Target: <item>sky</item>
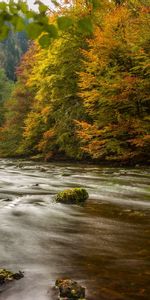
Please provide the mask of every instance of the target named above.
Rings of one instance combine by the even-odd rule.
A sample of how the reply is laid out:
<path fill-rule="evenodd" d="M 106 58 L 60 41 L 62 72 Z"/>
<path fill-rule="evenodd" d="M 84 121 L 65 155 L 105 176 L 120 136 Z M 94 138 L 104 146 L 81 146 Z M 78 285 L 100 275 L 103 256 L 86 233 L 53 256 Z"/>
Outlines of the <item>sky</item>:
<path fill-rule="evenodd" d="M 34 4 L 35 0 L 27 0 L 28 5 L 32 8 L 35 8 L 35 5 Z M 50 0 L 41 0 L 44 4 L 49 5 L 50 4 Z"/>

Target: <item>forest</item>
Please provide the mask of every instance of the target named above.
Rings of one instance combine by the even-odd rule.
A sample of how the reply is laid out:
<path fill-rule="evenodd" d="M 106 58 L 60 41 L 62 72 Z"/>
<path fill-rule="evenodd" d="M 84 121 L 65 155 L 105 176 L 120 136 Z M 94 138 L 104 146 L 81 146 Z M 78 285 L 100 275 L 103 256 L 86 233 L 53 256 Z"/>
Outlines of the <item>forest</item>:
<path fill-rule="evenodd" d="M 4 70 L 6 75 L 8 79 L 12 81 L 16 81 L 16 67 L 19 63 L 22 55 L 27 51 L 28 47 L 28 40 L 27 35 L 25 31 L 19 32 L 14 33 L 16 32 L 11 31 L 6 39 L 2 40 L 0 43 L 0 68 Z"/>
<path fill-rule="evenodd" d="M 6 48 L 12 49 L 13 33 L 2 42 L 0 48 L 0 157 L 24 157 L 37 158 L 48 161 L 53 159 L 57 160 L 72 160 L 101 162 L 129 164 L 150 163 L 150 98 L 149 94 L 150 88 L 150 10 L 149 1 L 103 1 L 95 1 L 95 7 L 94 11 L 89 1 L 71 1 L 71 5 L 64 6 L 49 13 L 49 22 L 55 38 L 47 39 L 46 33 L 40 33 L 39 37 L 27 39 L 24 33 L 15 35 L 15 43 L 14 50 L 16 54 L 13 64 L 7 59 L 7 66 L 2 58 L 6 56 Z M 22 36 L 21 41 L 18 47 L 18 36 Z M 7 58 L 12 59 L 8 50 Z M 54 28 L 58 28 L 54 35 Z M 10 44 L 8 48 L 8 39 Z"/>

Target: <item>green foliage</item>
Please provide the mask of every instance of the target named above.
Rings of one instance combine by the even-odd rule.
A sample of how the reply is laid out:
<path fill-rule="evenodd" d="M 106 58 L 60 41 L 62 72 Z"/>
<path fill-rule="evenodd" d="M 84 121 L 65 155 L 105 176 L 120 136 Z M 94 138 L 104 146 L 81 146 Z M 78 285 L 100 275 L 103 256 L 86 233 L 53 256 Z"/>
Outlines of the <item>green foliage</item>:
<path fill-rule="evenodd" d="M 57 201 L 55 202 L 58 202 L 66 204 L 77 204 L 84 203 L 86 199 L 87 200 L 89 196 L 87 192 L 84 188 L 71 188 L 73 189 L 68 189 L 58 193 L 55 200 Z"/>
<path fill-rule="evenodd" d="M 50 38 L 48 34 L 44 34 L 38 39 L 40 40 L 38 40 L 41 47 L 46 48 L 50 45 L 51 38 Z"/>
<path fill-rule="evenodd" d="M 3 117 L 1 122 L 0 143 L 1 154 L 10 156 L 23 155 L 40 156 L 46 160 L 54 158 L 66 158 L 80 159 L 84 158 L 121 161 L 125 163 L 149 160 L 150 130 L 149 106 L 150 72 L 149 63 L 150 59 L 149 20 L 149 7 L 140 1 L 124 1 L 123 4 L 117 1 L 87 1 L 73 1 L 71 6 L 61 6 L 57 3 L 57 10 L 48 18 L 47 7 L 40 3 L 40 13 L 29 11 L 27 7 L 21 8 L 30 20 L 26 25 L 26 30 L 31 31 L 32 39 L 37 38 L 28 51 L 23 57 L 17 71 L 18 82 L 12 95 L 9 100 L 5 102 L 5 118 Z M 14 12 L 17 6 L 13 3 L 11 10 L 14 18 Z M 4 5 L 2 11 L 2 15 L 6 9 L 6 16 L 8 7 Z M 13 21 L 15 28 L 18 24 Z"/>
<path fill-rule="evenodd" d="M 27 24 L 26 30 L 28 34 L 31 39 L 36 39 L 43 31 L 43 29 L 41 25 L 37 23 L 38 24 L 34 23 L 31 23 Z"/>
<path fill-rule="evenodd" d="M 88 16 L 81 18 L 78 22 L 78 26 L 80 31 L 86 34 L 87 33 L 91 34 L 93 31 L 93 26 L 92 19 Z"/>
<path fill-rule="evenodd" d="M 66 30 L 71 26 L 73 25 L 73 21 L 70 17 L 66 16 L 60 16 L 62 17 L 58 17 L 57 20 L 58 28 L 61 30 Z"/>
<path fill-rule="evenodd" d="M 13 83 L 7 79 L 7 78 L 3 69 L 0 69 L 0 126 L 2 125 L 4 121 L 5 109 L 4 104 L 5 102 L 9 97 L 11 93 L 13 87 Z"/>
<path fill-rule="evenodd" d="M 29 38 L 34 39 L 36 39 L 41 33 L 45 31 L 48 32 L 49 19 L 47 15 L 47 13 L 48 7 L 42 3 L 43 2 L 37 1 L 37 3 L 39 8 L 39 12 L 37 12 L 30 10 L 26 2 L 20 0 L 16 2 L 11 0 L 9 3 L 2 2 L 0 8 L 0 26 L 1 24 L 0 37 L 1 39 L 5 39 L 12 28 L 16 31 L 20 31 L 25 30 L 28 34 Z M 53 35 L 50 36 L 53 37 Z"/>
<path fill-rule="evenodd" d="M 42 32 L 48 34 L 49 39 L 53 39 L 58 38 L 59 30 L 66 31 L 71 27 L 76 27 L 81 32 L 85 34 L 91 34 L 93 31 L 93 27 L 94 21 L 93 17 L 97 8 L 101 7 L 101 3 L 97 0 L 86 0 L 76 1 L 68 0 L 61 4 L 61 2 L 52 0 L 51 1 L 53 9 L 53 15 L 57 16 L 57 23 L 53 24 L 53 18 L 51 18 L 52 14 L 52 9 L 46 5 L 41 1 L 35 1 L 35 4 L 38 5 L 38 12 L 30 9 L 27 4 L 24 0 L 19 0 L 17 1 L 11 0 L 7 3 L 3 2 L 0 3 L 0 38 L 1 40 L 5 39 L 12 28 L 15 31 L 26 31 L 30 39 L 34 39 L 39 38 Z M 80 16 L 78 13 L 78 21 L 77 23 L 75 15 L 69 16 L 68 11 L 72 9 L 80 11 Z M 49 25 L 53 25 L 54 29 L 49 30 Z M 43 44 L 45 48 L 45 43 L 41 43 L 41 47 Z M 100 1 L 103 2 L 108 2 L 106 1 Z"/>
<path fill-rule="evenodd" d="M 46 48 L 49 47 L 53 39 L 57 38 L 58 34 L 57 30 L 54 24 L 49 24 L 51 25 L 47 25 L 47 33 L 43 33 L 41 32 L 42 34 L 41 35 L 38 39 L 38 41 L 40 45 L 42 48 Z M 38 32 L 37 37 L 39 34 Z M 34 33 L 34 30 L 33 31 Z"/>

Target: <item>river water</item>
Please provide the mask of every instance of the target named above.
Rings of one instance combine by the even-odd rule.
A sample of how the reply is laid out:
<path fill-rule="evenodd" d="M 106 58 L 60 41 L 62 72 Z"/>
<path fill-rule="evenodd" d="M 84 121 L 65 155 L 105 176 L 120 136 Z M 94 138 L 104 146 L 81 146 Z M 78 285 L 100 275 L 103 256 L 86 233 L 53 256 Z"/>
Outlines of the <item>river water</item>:
<path fill-rule="evenodd" d="M 149 219 L 150 211 L 150 168 L 113 168 L 75 164 L 49 163 L 40 163 L 22 160 L 0 160 L 0 268 L 6 268 L 14 271 L 23 270 L 25 278 L 8 285 L 0 293 L 0 300 L 56 300 L 55 293 L 52 288 L 57 278 L 65 277 L 77 280 L 86 287 L 87 295 L 87 300 L 124 300 L 149 299 L 150 291 L 148 291 L 150 274 L 150 223 Z M 85 187 L 90 195 L 89 199 L 84 206 L 55 204 L 54 197 L 57 192 L 70 187 Z"/>

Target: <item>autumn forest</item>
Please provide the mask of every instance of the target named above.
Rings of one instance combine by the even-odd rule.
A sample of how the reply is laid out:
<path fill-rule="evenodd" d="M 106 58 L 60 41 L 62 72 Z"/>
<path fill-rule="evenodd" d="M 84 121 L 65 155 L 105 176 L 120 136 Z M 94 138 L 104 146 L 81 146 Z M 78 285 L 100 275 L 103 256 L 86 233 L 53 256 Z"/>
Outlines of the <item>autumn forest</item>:
<path fill-rule="evenodd" d="M 40 38 L 41 43 L 36 39 L 27 41 L 27 52 L 26 45 L 22 49 L 14 71 L 14 76 L 10 77 L 4 66 L 0 62 L 0 157 L 26 157 L 39 158 L 43 160 L 62 159 L 86 160 L 100 162 L 117 162 L 125 164 L 149 163 L 150 159 L 149 153 L 150 141 L 150 100 L 149 96 L 150 86 L 150 11 L 148 1 L 112 1 L 102 0 L 91 15 L 91 5 L 86 5 L 86 1 L 72 1 L 72 4 L 50 13 L 49 19 L 52 24 L 56 24 L 58 14 L 68 16 L 68 25 L 66 17 L 65 22 L 60 22 L 57 37 L 49 42 L 43 34 Z M 87 23 L 82 22 L 81 16 L 87 19 Z M 0 60 L 3 61 L 1 53 L 1 49 L 0 54 Z M 79 21 L 81 26 L 76 26 Z"/>

